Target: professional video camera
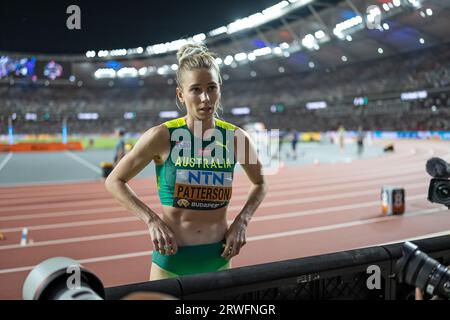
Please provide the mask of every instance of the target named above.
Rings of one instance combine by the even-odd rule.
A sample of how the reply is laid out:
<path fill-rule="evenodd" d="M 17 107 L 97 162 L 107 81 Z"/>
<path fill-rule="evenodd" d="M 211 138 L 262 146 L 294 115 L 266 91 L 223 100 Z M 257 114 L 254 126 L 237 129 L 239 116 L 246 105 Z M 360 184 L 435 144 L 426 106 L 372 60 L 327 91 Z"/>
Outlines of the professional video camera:
<path fill-rule="evenodd" d="M 23 290 L 23 300 L 101 300 L 105 298 L 105 294 L 103 285 L 101 281 L 95 274 L 84 268 L 76 261 L 72 259 L 63 257 L 56 257 L 45 260 L 34 268 L 27 277 L 24 283 Z"/>
<path fill-rule="evenodd" d="M 443 204 L 450 209 L 450 180 L 447 178 L 450 178 L 450 164 L 444 160 L 440 158 L 435 157 L 428 160 L 426 164 L 426 170 L 433 178 L 430 182 L 428 193 L 428 201 Z"/>
<path fill-rule="evenodd" d="M 397 262 L 395 268 L 399 283 L 405 283 L 414 286 L 431 295 L 436 295 L 444 299 L 450 299 L 450 270 L 418 249 L 418 246 L 410 242 L 405 242 L 402 247 L 403 256 Z"/>

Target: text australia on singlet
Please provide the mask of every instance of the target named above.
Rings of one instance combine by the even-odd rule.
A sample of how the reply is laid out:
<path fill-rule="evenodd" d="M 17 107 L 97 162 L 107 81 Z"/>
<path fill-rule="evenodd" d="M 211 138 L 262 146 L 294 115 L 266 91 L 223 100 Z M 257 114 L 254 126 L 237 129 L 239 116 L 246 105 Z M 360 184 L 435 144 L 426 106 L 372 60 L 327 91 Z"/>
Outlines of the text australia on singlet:
<path fill-rule="evenodd" d="M 203 155 L 205 156 L 196 157 L 178 156 L 175 162 L 176 172 L 176 176 L 174 192 L 174 203 L 179 207 L 195 209 L 214 209 L 226 206 L 231 198 L 232 190 L 232 162 L 228 157 L 222 158 L 217 158 Z"/>

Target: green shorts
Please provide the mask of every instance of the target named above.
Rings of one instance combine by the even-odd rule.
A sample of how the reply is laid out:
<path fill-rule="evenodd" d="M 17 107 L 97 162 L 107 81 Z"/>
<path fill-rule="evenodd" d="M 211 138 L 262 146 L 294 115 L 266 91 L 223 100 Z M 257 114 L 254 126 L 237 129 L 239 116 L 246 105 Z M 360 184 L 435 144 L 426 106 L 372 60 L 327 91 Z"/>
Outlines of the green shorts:
<path fill-rule="evenodd" d="M 163 255 L 158 251 L 153 251 L 152 258 L 152 262 L 159 266 L 161 268 L 174 274 L 179 276 L 200 273 L 213 272 L 223 268 L 230 263 L 229 261 L 221 256 L 223 249 L 223 242 L 218 242 L 216 243 L 184 246 L 178 247 L 177 253 L 173 255 Z"/>

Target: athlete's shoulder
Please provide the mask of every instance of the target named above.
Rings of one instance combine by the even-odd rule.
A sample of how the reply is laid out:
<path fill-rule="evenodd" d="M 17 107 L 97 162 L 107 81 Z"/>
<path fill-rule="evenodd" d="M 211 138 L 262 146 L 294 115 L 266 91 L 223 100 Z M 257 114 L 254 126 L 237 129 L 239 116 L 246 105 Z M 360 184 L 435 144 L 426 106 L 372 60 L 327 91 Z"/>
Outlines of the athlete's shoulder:
<path fill-rule="evenodd" d="M 170 139 L 170 134 L 168 129 L 164 124 L 160 124 L 153 127 L 152 127 L 142 134 L 141 138 L 139 139 L 141 143 L 142 146 L 155 145 L 162 144 Z"/>
<path fill-rule="evenodd" d="M 178 118 L 164 122 L 162 125 L 169 129 L 178 128 L 186 125 L 186 121 L 184 117 L 179 117 L 181 118 Z"/>
<path fill-rule="evenodd" d="M 237 126 L 230 123 L 226 121 L 219 119 L 216 118 L 215 121 L 216 126 L 217 126 L 224 129 L 229 130 L 235 131 L 235 130 L 239 128 Z"/>

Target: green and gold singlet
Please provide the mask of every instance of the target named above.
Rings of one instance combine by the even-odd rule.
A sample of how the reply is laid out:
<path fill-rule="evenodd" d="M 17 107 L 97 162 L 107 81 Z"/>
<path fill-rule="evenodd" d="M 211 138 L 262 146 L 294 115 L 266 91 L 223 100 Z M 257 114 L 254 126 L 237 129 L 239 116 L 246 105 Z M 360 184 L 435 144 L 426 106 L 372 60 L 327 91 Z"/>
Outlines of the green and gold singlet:
<path fill-rule="evenodd" d="M 178 118 L 164 123 L 170 133 L 170 155 L 164 163 L 156 166 L 157 188 L 162 205 L 195 210 L 210 210 L 220 208 L 228 205 L 232 192 L 233 173 L 236 161 L 234 150 L 234 134 L 237 127 L 224 121 L 215 119 L 215 128 L 210 131 L 211 135 L 203 138 L 195 136 L 188 128 L 184 118 Z"/>

